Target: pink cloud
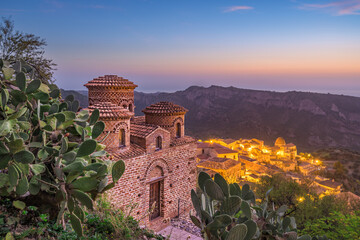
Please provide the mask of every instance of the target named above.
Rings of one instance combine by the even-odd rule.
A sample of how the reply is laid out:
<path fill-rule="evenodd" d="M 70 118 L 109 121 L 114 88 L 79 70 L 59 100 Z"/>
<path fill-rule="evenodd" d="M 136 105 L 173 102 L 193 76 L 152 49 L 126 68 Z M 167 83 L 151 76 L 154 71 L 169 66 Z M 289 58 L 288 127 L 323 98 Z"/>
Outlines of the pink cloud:
<path fill-rule="evenodd" d="M 360 0 L 341 0 L 343 1 L 328 2 L 330 3 L 322 4 L 304 4 L 298 8 L 301 8 L 299 9 L 311 10 L 322 9 L 329 10 L 333 12 L 337 15 L 360 15 Z"/>
<path fill-rule="evenodd" d="M 226 12 L 232 12 L 242 10 L 250 10 L 254 9 L 253 7 L 249 6 L 232 6 L 227 8 L 223 11 Z"/>

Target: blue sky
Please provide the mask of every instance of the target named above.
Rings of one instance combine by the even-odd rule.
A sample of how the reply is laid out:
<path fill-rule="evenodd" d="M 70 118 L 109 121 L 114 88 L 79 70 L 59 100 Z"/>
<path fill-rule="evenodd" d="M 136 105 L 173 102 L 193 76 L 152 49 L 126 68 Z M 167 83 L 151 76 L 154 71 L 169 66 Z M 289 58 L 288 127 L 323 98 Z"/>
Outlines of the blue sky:
<path fill-rule="evenodd" d="M 83 84 L 95 77 L 107 74 L 116 74 L 127 78 L 139 85 L 138 90 L 148 92 L 181 90 L 193 85 L 207 86 L 212 85 L 233 86 L 245 88 L 278 90 L 282 91 L 293 90 L 328 92 L 360 96 L 360 0 L 205 0 L 144 0 L 90 1 L 18 0 L 3 2 L 0 8 L 0 15 L 13 18 L 17 30 L 38 35 L 47 40 L 46 55 L 59 65 L 55 75 L 59 86 L 66 89 L 84 89 Z"/>

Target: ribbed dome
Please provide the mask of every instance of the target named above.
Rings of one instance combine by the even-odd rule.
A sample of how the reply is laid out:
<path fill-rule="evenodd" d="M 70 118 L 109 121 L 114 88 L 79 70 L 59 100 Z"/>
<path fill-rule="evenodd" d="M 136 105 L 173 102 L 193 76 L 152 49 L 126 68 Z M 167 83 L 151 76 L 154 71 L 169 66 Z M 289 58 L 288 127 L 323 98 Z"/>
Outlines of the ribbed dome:
<path fill-rule="evenodd" d="M 286 145 L 286 144 L 285 140 L 281 137 L 278 137 L 275 142 L 275 146 L 282 146 Z"/>
<path fill-rule="evenodd" d="M 185 114 L 188 110 L 183 107 L 170 102 L 159 102 L 151 105 L 142 110 L 145 114 Z"/>
<path fill-rule="evenodd" d="M 90 81 L 86 84 L 83 86 L 90 87 L 110 87 L 127 88 L 131 88 L 133 89 L 137 87 L 137 85 L 127 79 L 120 77 L 119 77 L 116 75 L 104 75 L 106 76 L 101 76 Z"/>
<path fill-rule="evenodd" d="M 91 113 L 96 109 L 98 109 L 100 113 L 100 118 L 117 118 L 115 119 L 122 118 L 129 118 L 133 115 L 128 110 L 121 107 L 115 104 L 113 104 L 109 102 L 101 102 L 103 103 L 99 103 L 89 106 L 88 108 Z"/>

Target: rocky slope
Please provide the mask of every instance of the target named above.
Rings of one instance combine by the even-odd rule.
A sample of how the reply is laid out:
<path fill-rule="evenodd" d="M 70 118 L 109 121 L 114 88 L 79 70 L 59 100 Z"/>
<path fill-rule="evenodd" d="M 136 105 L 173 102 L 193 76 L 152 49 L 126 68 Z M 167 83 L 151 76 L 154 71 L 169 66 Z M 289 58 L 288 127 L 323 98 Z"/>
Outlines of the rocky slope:
<path fill-rule="evenodd" d="M 190 109 L 186 117 L 187 134 L 200 138 L 218 137 L 225 138 L 257 138 L 265 140 L 266 144 L 272 145 L 278 136 L 284 137 L 287 142 L 293 142 L 302 151 L 310 151 L 325 147 L 343 147 L 360 151 L 360 98 L 340 95 L 324 94 L 301 92 L 284 92 L 286 93 L 242 89 L 231 87 L 212 86 L 208 88 L 193 86 L 185 90 L 172 93 L 135 93 L 136 115 L 142 115 L 141 110 L 153 103 L 160 101 L 170 101 Z"/>

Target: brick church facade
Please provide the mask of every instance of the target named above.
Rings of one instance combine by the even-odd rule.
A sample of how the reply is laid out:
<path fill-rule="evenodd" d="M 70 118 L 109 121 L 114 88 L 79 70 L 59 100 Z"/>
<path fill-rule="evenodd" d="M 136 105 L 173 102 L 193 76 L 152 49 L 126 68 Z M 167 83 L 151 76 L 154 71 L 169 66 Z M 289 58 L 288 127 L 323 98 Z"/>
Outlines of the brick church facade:
<path fill-rule="evenodd" d="M 169 102 L 160 102 L 147 107 L 143 110 L 144 116 L 134 116 L 134 90 L 137 86 L 133 82 L 115 75 L 107 75 L 93 79 L 84 85 L 88 88 L 89 98 L 89 110 L 100 109 L 100 120 L 105 123 L 105 129 L 98 139 L 107 138 L 102 142 L 105 146 L 113 161 L 121 159 L 125 162 L 126 168 L 125 172 L 115 187 L 108 191 L 109 200 L 118 208 L 126 209 L 133 205 L 132 216 L 141 221 L 140 224 L 157 230 L 165 226 L 169 219 L 178 216 L 179 212 L 185 215 L 192 206 L 190 193 L 196 186 L 196 144 L 194 139 L 185 135 L 185 116 L 187 109 Z M 147 213 L 151 207 L 155 207 L 151 214 Z"/>

